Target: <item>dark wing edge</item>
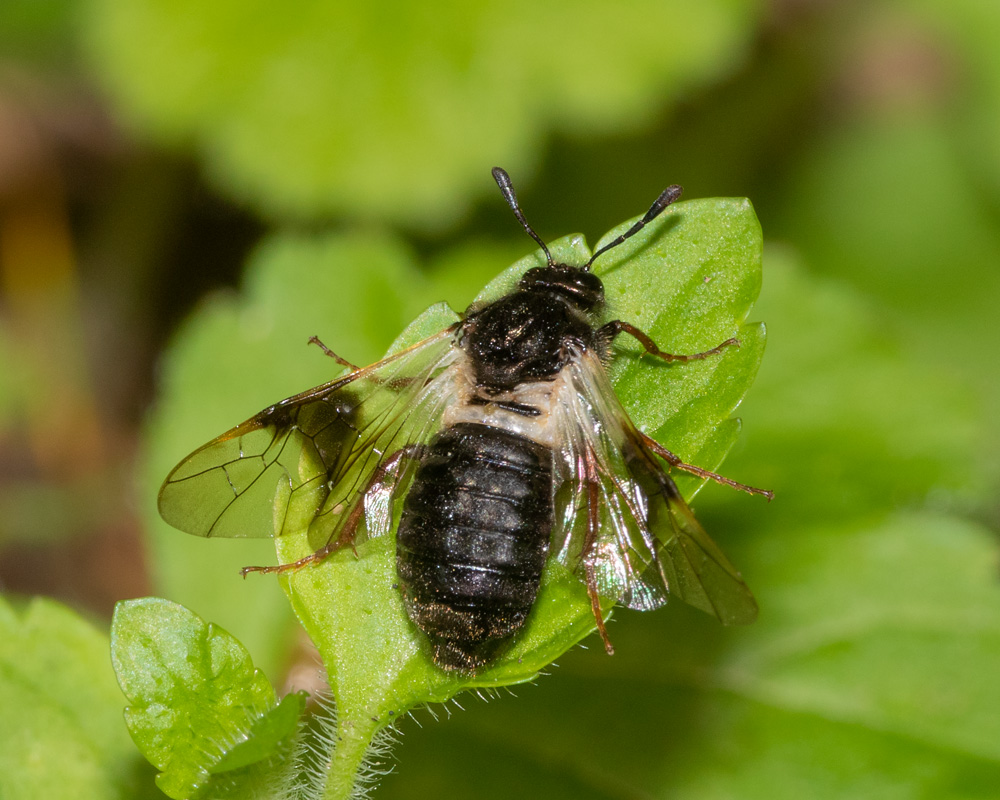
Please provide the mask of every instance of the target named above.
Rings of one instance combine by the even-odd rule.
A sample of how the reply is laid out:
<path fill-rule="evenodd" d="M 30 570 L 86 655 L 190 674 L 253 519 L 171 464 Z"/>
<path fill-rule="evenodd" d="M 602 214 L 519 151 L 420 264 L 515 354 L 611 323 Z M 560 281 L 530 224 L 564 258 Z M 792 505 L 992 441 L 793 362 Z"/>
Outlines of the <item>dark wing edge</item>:
<path fill-rule="evenodd" d="M 586 350 L 574 353 L 567 367 L 569 380 L 558 407 L 564 483 L 557 505 L 562 511 L 553 535 L 553 552 L 558 561 L 577 571 L 585 561 L 593 568 L 599 593 L 632 608 L 647 610 L 663 605 L 670 594 L 716 617 L 724 624 L 749 624 L 759 613 L 755 598 L 736 569 L 700 525 L 657 457 L 648 450 L 618 399 L 597 354 Z M 598 504 L 599 531 L 593 546 L 587 547 L 587 508 L 592 501 Z M 596 482 L 596 501 L 587 486 Z"/>
<path fill-rule="evenodd" d="M 309 526 L 311 536 L 329 539 L 355 502 L 371 504 L 374 512 L 388 505 L 385 496 L 408 472 L 405 465 L 394 471 L 372 493 L 362 494 L 383 461 L 404 444 L 426 440 L 434 432 L 451 395 L 449 368 L 456 360 L 457 323 L 386 359 L 274 404 L 191 453 L 172 470 L 159 491 L 158 506 L 162 519 L 178 529 L 197 536 L 265 538 Z M 381 535 L 389 526 L 384 514 L 374 513 L 366 528 L 368 535 Z"/>

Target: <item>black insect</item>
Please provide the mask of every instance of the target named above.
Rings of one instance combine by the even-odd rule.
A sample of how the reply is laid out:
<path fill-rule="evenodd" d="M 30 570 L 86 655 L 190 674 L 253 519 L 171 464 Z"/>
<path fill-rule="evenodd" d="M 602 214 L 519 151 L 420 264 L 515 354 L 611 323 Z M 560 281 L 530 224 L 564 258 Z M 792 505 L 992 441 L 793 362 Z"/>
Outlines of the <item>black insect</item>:
<path fill-rule="evenodd" d="M 162 518 L 179 529 L 199 536 L 254 537 L 281 535 L 291 503 L 312 513 L 310 541 L 326 543 L 312 554 L 292 564 L 243 570 L 273 572 L 303 568 L 342 548 L 390 532 L 397 517 L 397 568 L 401 592 L 410 618 L 429 639 L 435 663 L 443 669 L 473 672 L 490 663 L 521 629 L 532 609 L 548 558 L 570 567 L 585 582 L 599 632 L 612 653 L 599 606 L 601 596 L 641 610 L 661 606 L 670 593 L 730 624 L 750 623 L 757 615 L 756 601 L 737 571 L 698 524 L 663 464 L 767 497 L 771 495 L 688 464 L 637 429 L 619 403 L 605 370 L 612 340 L 622 332 L 637 338 L 648 354 L 671 362 L 703 359 L 740 343 L 734 338 L 704 352 L 684 356 L 662 352 L 647 335 L 625 321 L 597 322 L 605 299 L 602 282 L 589 270 L 595 259 L 641 230 L 681 194 L 678 185 L 666 188 L 642 219 L 580 266 L 555 263 L 547 247 L 524 219 L 507 173 L 496 167 L 492 173 L 514 214 L 546 255 L 546 265 L 527 270 L 513 292 L 491 303 L 470 307 L 461 320 L 410 348 L 365 368 L 357 368 L 313 340 L 352 372 L 343 377 L 277 403 L 192 453 L 171 472 L 159 494 Z"/>

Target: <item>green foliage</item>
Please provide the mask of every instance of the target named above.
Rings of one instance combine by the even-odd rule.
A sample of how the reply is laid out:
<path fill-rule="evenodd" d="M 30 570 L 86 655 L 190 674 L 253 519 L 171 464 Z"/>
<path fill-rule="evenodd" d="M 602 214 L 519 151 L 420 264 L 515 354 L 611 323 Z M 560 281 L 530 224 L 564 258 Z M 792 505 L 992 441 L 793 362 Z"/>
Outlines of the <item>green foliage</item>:
<path fill-rule="evenodd" d="M 982 485 L 981 464 L 971 458 L 982 430 L 979 409 L 955 374 L 928 374 L 917 353 L 901 359 L 898 337 L 884 328 L 876 310 L 844 284 L 805 276 L 786 250 L 773 250 L 761 314 L 778 334 L 744 414 L 749 421 L 746 446 L 727 465 L 727 473 L 777 489 L 778 500 L 769 506 L 714 487 L 700 516 L 748 575 L 762 603 L 763 620 L 747 632 L 720 631 L 696 614 L 673 609 L 654 615 L 616 614 L 614 660 L 577 652 L 563 656 L 560 677 L 529 704 L 507 699 L 406 739 L 399 786 L 391 778 L 384 792 L 468 791 L 501 762 L 526 787 L 545 787 L 545 796 L 602 797 L 607 779 L 645 793 L 685 796 L 780 796 L 774 786 L 786 785 L 789 796 L 819 782 L 831 798 L 855 784 L 904 798 L 925 790 L 979 797 L 1000 775 L 993 749 L 995 693 L 988 678 L 997 647 L 998 589 L 989 576 L 995 546 L 983 529 L 948 514 L 948 497 L 972 499 Z M 352 722 L 335 771 L 349 784 L 374 731 L 420 701 L 445 699 L 466 687 L 525 680 L 593 628 L 578 580 L 548 571 L 538 614 L 513 653 L 471 682 L 443 675 L 430 664 L 403 613 L 395 583 L 391 541 L 374 541 L 357 558 L 346 552 L 286 580 L 296 610 L 322 649 L 342 718 Z M 653 231 L 597 263 L 612 303 L 607 315 L 635 320 L 672 351 L 703 349 L 735 332 L 756 294 L 760 273 L 730 265 L 753 263 L 761 238 L 747 206 L 730 201 L 680 203 Z M 738 428 L 725 421 L 760 360 L 758 327 L 742 325 L 743 348 L 715 361 L 664 369 L 623 349 L 612 370 L 629 412 L 681 454 L 708 467 L 718 462 Z M 291 304 L 322 303 L 314 290 L 296 298 L 277 273 L 293 264 L 275 259 L 273 279 L 254 278 L 261 291 L 245 301 L 255 310 L 285 292 Z M 340 250 L 342 241 L 274 244 L 264 252 L 320 253 Z M 439 306 L 398 344 L 425 336 L 454 318 Z M 487 299 L 505 291 L 537 255 L 512 266 L 483 291 Z M 587 258 L 579 237 L 553 243 L 557 257 Z M 620 732 L 603 744 L 600 768 L 593 767 L 591 737 L 598 728 Z M 307 544 L 284 536 L 278 546 L 285 561 L 308 553 Z M 434 296 L 434 278 L 417 280 L 414 297 Z M 239 359 L 238 329 L 205 341 L 228 342 Z M 961 665 L 961 678 L 940 669 L 942 657 Z M 450 767 L 444 774 L 429 752 L 447 752 Z M 335 322 L 334 314 L 317 307 L 317 321 Z M 921 512 L 931 496 L 943 507 Z M 261 257 L 258 276 L 272 269 Z M 659 746 L 667 760 L 649 759 Z"/>
<path fill-rule="evenodd" d="M 0 598 L 0 796 L 7 800 L 32 800 L 36 798 L 136 798 L 138 760 L 121 724 L 121 697 L 108 662 L 108 638 L 66 608 L 50 600 L 37 599 L 19 611 Z"/>
<path fill-rule="evenodd" d="M 745 444 L 730 469 L 751 471 L 778 492 L 781 501 L 768 510 L 769 517 L 780 516 L 796 526 L 805 518 L 846 520 L 900 507 L 918 507 L 929 503 L 943 509 L 963 507 L 988 491 L 988 453 L 982 449 L 985 408 L 953 366 L 939 364 L 929 370 L 924 354 L 910 347 L 885 325 L 884 309 L 838 280 L 809 277 L 789 250 L 776 247 L 765 254 L 767 282 L 758 309 L 768 321 L 772 341 L 753 392 L 740 410 L 746 423 Z M 717 499 L 738 514 L 733 498 L 722 495 Z"/>
<path fill-rule="evenodd" d="M 765 335 L 763 324 L 745 322 L 760 292 L 761 228 L 748 200 L 711 199 L 684 202 L 677 207 L 680 219 L 669 214 L 660 224 L 670 230 L 668 236 L 628 242 L 607 254 L 594 270 L 604 278 L 611 308 L 607 316 L 625 319 L 651 333 L 664 350 L 681 353 L 704 351 L 735 334 L 741 347 L 725 351 L 719 358 L 690 363 L 682 369 L 664 367 L 639 356 L 642 349 L 627 337 L 621 337 L 617 345 L 632 356 L 611 364 L 611 377 L 627 411 L 639 427 L 689 462 L 711 469 L 717 467 L 736 441 L 740 422 L 729 418 L 755 377 L 763 355 Z M 679 473 L 677 483 L 688 498 L 693 497 L 702 481 Z M 601 239 L 598 248 L 625 230 L 620 226 Z"/>
<path fill-rule="evenodd" d="M 617 648 L 613 660 L 575 651 L 561 657 L 556 681 L 485 706 L 480 704 L 404 740 L 398 756 L 405 768 L 386 780 L 382 797 L 473 793 L 488 800 L 520 792 L 551 798 L 629 796 L 695 798 L 992 797 L 1000 780 L 1000 695 L 993 677 L 1000 652 L 1000 590 L 995 533 L 951 510 L 965 507 L 982 481 L 980 465 L 969 459 L 984 426 L 968 389 L 952 374 L 929 374 L 919 354 L 901 355 L 899 340 L 883 326 L 878 308 L 841 282 L 811 278 L 784 249 L 765 253 L 764 288 L 754 311 L 769 322 L 768 354 L 744 406 L 745 444 L 726 461 L 726 474 L 758 480 L 778 493 L 773 504 L 759 504 L 711 483 L 700 497 L 699 516 L 747 576 L 761 604 L 760 620 L 745 631 L 706 626 L 698 613 L 674 606 L 654 615 L 619 613 L 610 631 Z M 448 769 L 433 759 L 446 752 Z"/>
<path fill-rule="evenodd" d="M 123 165 L 80 116 L 81 46 L 132 130 L 128 171 L 142 183 L 151 139 L 169 143 L 240 202 L 272 219 L 319 220 L 341 215 L 443 227 L 493 188 L 484 176 L 494 162 L 512 169 L 529 218 L 543 236 L 625 217 L 665 182 L 683 183 L 688 196 L 745 194 L 754 200 L 770 240 L 756 317 L 768 321 L 768 354 L 740 414 L 746 424 L 723 468 L 728 476 L 778 491 L 773 504 L 684 478 L 681 484 L 706 528 L 738 564 L 761 602 L 761 620 L 748 630 L 727 630 L 677 603 L 654 615 L 616 611 L 610 629 L 617 656 L 575 648 L 560 656 L 557 677 L 485 706 L 474 700 L 445 723 L 408 728 L 381 797 L 710 798 L 994 798 L 1000 779 L 998 716 L 997 491 L 1000 475 L 997 197 L 1000 184 L 1000 4 L 973 0 L 892 0 L 882 3 L 769 4 L 758 1 L 426 5 L 370 9 L 342 4 L 182 3 L 151 0 L 15 0 L 0 3 L 2 117 L 30 115 L 32 135 L 11 139 L 15 180 L 39 142 L 65 166 L 82 281 L 129 260 L 134 249 L 163 251 L 180 283 L 193 277 L 170 253 L 192 247 L 188 183 L 139 209 L 94 172 L 93 152 Z M 429 269 L 400 240 L 380 234 L 270 234 L 250 262 L 242 294 L 209 298 L 163 358 L 164 391 L 150 425 L 141 509 L 153 516 L 158 485 L 181 455 L 277 398 L 330 379 L 338 369 L 304 341 L 315 333 L 355 363 L 376 360 L 423 307 L 443 299 L 460 309 L 525 243 L 494 194 L 465 230 L 413 238 Z M 38 602 L 17 615 L 0 608 L 0 797 L 136 797 L 137 772 L 101 638 L 62 608 Z M 360 719 L 366 697 L 378 697 L 373 720 L 341 750 L 345 783 L 374 729 L 415 699 L 408 678 L 436 675 L 401 618 L 387 540 L 288 581 L 297 609 L 314 629 L 360 618 L 357 630 L 326 635 L 342 704 Z M 685 274 L 685 246 L 711 249 L 716 238 L 760 246 L 736 204 L 674 230 L 658 274 L 638 266 L 647 251 L 630 249 L 628 263 L 600 263 L 617 316 L 662 329 L 664 347 L 684 351 L 716 344 L 716 307 L 738 320 L 757 291 L 754 274 Z M 149 520 L 155 589 L 230 630 L 270 675 L 287 666 L 292 618 L 277 580 L 236 578 L 238 567 L 272 560 L 269 542 L 198 541 Z M 705 467 L 717 464 L 740 430 L 729 417 L 759 359 L 759 332 L 743 325 L 744 348 L 710 365 L 658 368 L 634 359 L 626 336 L 613 371 L 632 414 L 673 449 Z M 263 797 L 287 776 L 285 755 L 268 759 L 299 711 L 295 696 L 270 710 L 209 769 L 212 796 Z M 50 541 L 90 522 L 86 503 L 113 493 L 88 481 L 77 490 L 7 486 L 0 501 L 0 537 Z M 524 633 L 522 663 L 501 663 L 481 679 L 521 679 L 591 628 L 571 582 L 550 571 L 545 588 L 553 612 Z M 0 420 L 18 452 L 22 406 L 36 407 L 51 365 L 24 357 L 21 320 L 0 330 Z M 363 647 L 377 619 L 389 625 L 399 660 Z M 495 226 L 517 242 L 451 241 Z M 129 210 L 125 226 L 92 207 L 108 198 Z M 153 217 L 171 219 L 150 242 L 132 238 Z M 652 320 L 645 297 L 664 276 L 669 285 Z M 131 273 L 115 287 L 156 285 Z M 731 298 L 715 307 L 714 283 Z M 433 685 L 438 700 L 459 687 Z M 149 329 L 122 333 L 146 342 Z M 317 604 L 326 589 L 340 602 Z"/>
<path fill-rule="evenodd" d="M 181 606 L 157 597 L 119 603 L 112 625 L 112 660 L 120 684 L 129 702 L 124 717 L 136 746 L 160 772 L 155 783 L 166 795 L 177 800 L 219 792 L 208 783 L 213 775 L 243 771 L 239 776 L 226 775 L 226 790 L 236 794 L 261 782 L 266 775 L 249 769 L 276 756 L 288 755 L 290 741 L 304 707 L 304 695 L 289 695 L 277 704 L 270 682 L 253 664 L 245 648 L 224 630 L 205 622 Z"/>
<path fill-rule="evenodd" d="M 109 89 L 132 120 L 165 140 L 194 140 L 216 179 L 239 199 L 274 215 L 312 217 L 338 211 L 436 225 L 463 212 L 471 195 L 483 193 L 482 165 L 499 162 L 524 172 L 552 129 L 596 132 L 648 124 L 664 103 L 736 66 L 759 13 L 758 0 L 713 0 L 697 3 L 630 0 L 609 11 L 605 3 L 519 2 L 392 3 L 389 7 L 339 3 L 290 4 L 227 2 L 202 3 L 155 0 L 89 0 L 84 6 L 90 52 Z"/>
<path fill-rule="evenodd" d="M 761 328 L 742 325 L 760 285 L 761 232 L 748 202 L 717 200 L 678 203 L 637 237 L 598 261 L 595 270 L 606 280 L 611 301 L 608 316 L 635 319 L 661 344 L 678 353 L 707 349 L 738 332 L 745 345 L 715 358 L 683 365 L 663 365 L 624 345 L 617 360 L 628 365 L 614 371 L 618 384 L 636 387 L 623 397 L 638 420 L 657 433 L 678 433 L 680 454 L 704 456 L 712 467 L 730 446 L 737 428 L 727 419 L 756 372 L 764 348 Z M 473 677 L 445 673 L 432 664 L 423 641 L 406 616 L 397 587 L 394 542 L 386 537 L 366 543 L 357 558 L 349 549 L 283 579 L 296 612 L 321 652 L 336 703 L 340 733 L 330 780 L 348 790 L 376 732 L 418 704 L 443 701 L 472 687 L 492 687 L 531 680 L 551 661 L 595 629 L 583 582 L 556 565 L 548 568 L 533 618 L 523 636 L 494 666 Z M 168 399 L 166 409 L 217 408 L 231 401 L 231 390 L 222 382 L 183 379 L 188 364 L 224 363 L 231 370 L 243 359 L 256 364 L 256 369 L 234 370 L 240 378 L 266 384 L 282 379 L 293 360 L 313 361 L 330 372 L 330 362 L 302 345 L 269 360 L 255 332 L 280 328 L 282 318 L 303 331 L 335 321 L 358 340 L 349 314 L 378 316 L 404 309 L 405 282 L 386 278 L 387 271 L 353 271 L 345 285 L 335 285 L 326 274 L 341 275 L 362 258 L 405 269 L 397 251 L 386 244 L 338 237 L 315 241 L 286 240 L 266 246 L 245 301 L 238 307 L 214 305 L 192 322 L 173 357 L 178 371 L 167 379 L 190 399 Z M 400 349 L 455 321 L 455 313 L 438 304 L 416 320 L 391 349 Z M 522 272 L 543 262 L 538 252 L 516 263 L 482 291 L 480 301 L 508 291 Z M 591 253 L 578 235 L 550 244 L 555 259 L 583 264 Z M 313 551 L 305 532 L 285 535 L 277 541 L 280 560 L 288 562 Z M 240 582 L 234 573 L 204 581 L 218 596 Z M 345 349 L 323 330 L 323 338 L 354 359 L 351 336 L 345 335 Z M 157 424 L 162 431 L 179 430 L 178 422 L 167 419 Z M 631 223 L 625 223 L 604 237 L 608 241 Z M 219 544 L 194 540 L 201 549 Z M 162 447 L 174 445 L 164 433 Z M 328 293 L 316 287 L 329 281 Z M 255 326 L 237 324 L 248 317 Z M 682 418 L 683 437 L 675 425 Z M 636 296 L 626 288 L 642 287 Z M 662 407 L 668 391 L 671 405 Z"/>

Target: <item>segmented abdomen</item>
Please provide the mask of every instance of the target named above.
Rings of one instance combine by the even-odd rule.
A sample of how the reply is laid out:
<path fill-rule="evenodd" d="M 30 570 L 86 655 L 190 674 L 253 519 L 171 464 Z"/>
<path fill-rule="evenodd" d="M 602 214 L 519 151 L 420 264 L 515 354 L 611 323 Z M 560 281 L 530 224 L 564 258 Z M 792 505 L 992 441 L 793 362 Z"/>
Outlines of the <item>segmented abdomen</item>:
<path fill-rule="evenodd" d="M 409 617 L 431 640 L 436 664 L 446 669 L 472 671 L 488 663 L 522 626 L 534 603 L 547 553 L 553 517 L 551 449 L 497 427 L 462 422 L 449 427 L 434 437 L 421 461 L 405 501 L 397 536 L 397 568 Z"/>

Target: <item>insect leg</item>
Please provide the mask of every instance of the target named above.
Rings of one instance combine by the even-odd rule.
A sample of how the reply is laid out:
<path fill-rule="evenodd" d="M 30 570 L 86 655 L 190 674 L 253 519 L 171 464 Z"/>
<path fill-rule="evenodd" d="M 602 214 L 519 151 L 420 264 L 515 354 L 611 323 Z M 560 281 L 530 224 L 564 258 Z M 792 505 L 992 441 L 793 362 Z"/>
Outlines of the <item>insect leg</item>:
<path fill-rule="evenodd" d="M 316 336 L 312 336 L 308 341 L 309 344 L 314 344 L 320 347 L 323 352 L 343 366 L 350 368 L 352 371 L 356 371 L 360 368 L 343 358 L 329 348 Z"/>
<path fill-rule="evenodd" d="M 609 343 L 620 333 L 627 333 L 640 342 L 649 354 L 660 358 L 666 361 L 679 361 L 684 362 L 703 359 L 709 356 L 721 353 L 724 348 L 731 346 L 740 347 L 740 341 L 735 338 L 728 339 L 716 347 L 703 352 L 692 354 L 674 354 L 661 351 L 650 337 L 640 329 L 626 322 L 619 320 L 614 320 L 602 326 L 597 332 L 598 337 Z"/>
<path fill-rule="evenodd" d="M 384 481 L 389 475 L 397 470 L 405 459 L 420 457 L 425 449 L 422 445 L 412 444 L 404 447 L 392 454 L 375 470 L 364 491 L 360 493 L 360 499 L 352 507 L 342 526 L 340 534 L 318 550 L 296 561 L 285 564 L 265 566 L 250 566 L 242 568 L 240 572 L 243 577 L 252 572 L 265 574 L 296 571 L 311 564 L 320 562 L 333 553 L 349 545 L 353 549 L 359 525 L 364 515 L 364 497 L 375 487 Z"/>
<path fill-rule="evenodd" d="M 599 487 L 596 466 L 592 451 L 588 448 L 585 455 L 587 488 L 588 492 L 588 518 L 587 533 L 583 545 L 581 557 L 585 566 L 585 581 L 593 615 L 608 656 L 614 654 L 614 649 L 607 632 L 604 622 L 593 564 L 589 562 L 588 558 L 596 543 L 599 530 Z"/>
<path fill-rule="evenodd" d="M 738 482 L 697 466 L 685 463 L 681 458 L 639 430 L 638 434 L 641 438 L 643 444 L 650 450 L 662 458 L 673 467 L 717 482 L 746 492 L 750 494 L 762 495 L 769 501 L 773 499 L 774 495 L 773 491 L 752 487 Z"/>
<path fill-rule="evenodd" d="M 381 385 L 389 386 L 394 389 L 400 390 L 412 384 L 415 379 L 411 376 L 406 377 L 400 376 L 393 376 L 389 381 L 381 378 L 372 370 L 387 362 L 404 357 L 411 351 L 426 344 L 430 339 L 419 342 L 415 345 L 386 357 L 383 361 L 367 367 L 361 368 L 343 358 L 329 348 L 316 336 L 312 336 L 309 340 L 309 344 L 315 344 L 321 348 L 326 355 L 332 358 L 342 365 L 348 367 L 355 373 L 365 371 L 364 377 Z M 461 327 L 463 322 L 459 321 L 442 331 L 437 335 L 445 335 L 453 333 Z M 360 376 L 349 375 L 344 378 L 353 379 Z"/>

